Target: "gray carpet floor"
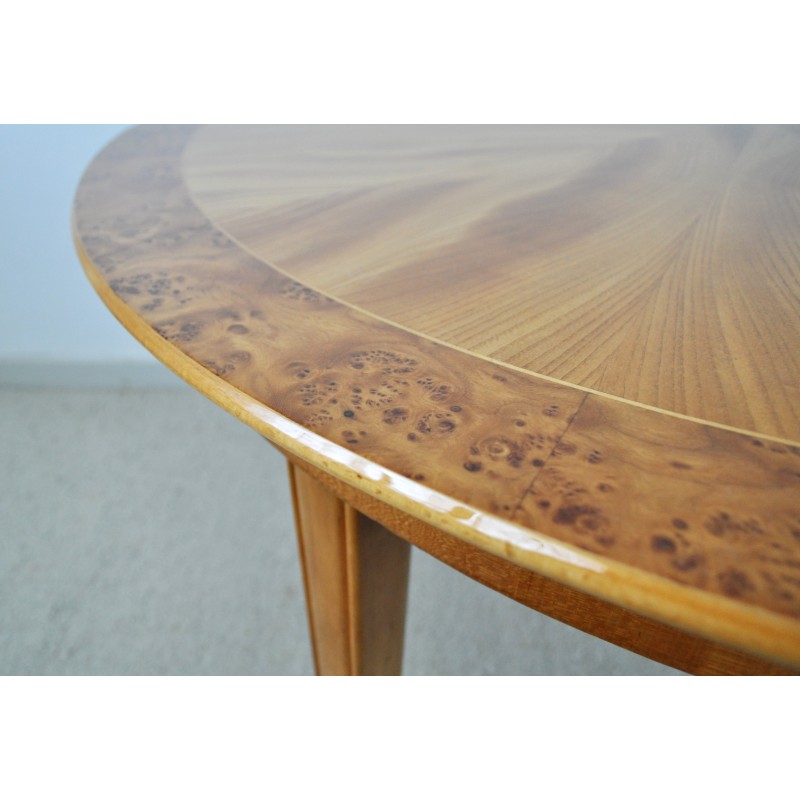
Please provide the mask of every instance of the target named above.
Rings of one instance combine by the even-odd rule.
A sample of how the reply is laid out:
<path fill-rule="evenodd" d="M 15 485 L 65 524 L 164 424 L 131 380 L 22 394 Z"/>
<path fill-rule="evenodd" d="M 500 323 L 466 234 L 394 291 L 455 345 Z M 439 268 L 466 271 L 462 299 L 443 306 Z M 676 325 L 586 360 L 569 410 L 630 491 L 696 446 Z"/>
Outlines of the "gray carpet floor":
<path fill-rule="evenodd" d="M 313 671 L 283 458 L 258 435 L 189 388 L 67 389 L 8 387 L 0 389 L 0 675 L 309 675 Z M 412 557 L 404 673 L 410 675 L 674 675 L 678 672 L 565 626 L 486 589 L 417 550 Z"/>

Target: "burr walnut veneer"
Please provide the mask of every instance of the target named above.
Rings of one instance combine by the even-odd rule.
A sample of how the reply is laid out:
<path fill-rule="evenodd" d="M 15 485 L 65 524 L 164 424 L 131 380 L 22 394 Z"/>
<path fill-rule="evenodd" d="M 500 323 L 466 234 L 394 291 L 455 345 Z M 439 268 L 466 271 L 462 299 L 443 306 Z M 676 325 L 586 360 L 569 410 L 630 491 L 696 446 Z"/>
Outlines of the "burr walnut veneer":
<path fill-rule="evenodd" d="M 74 238 L 87 275 L 110 310 L 142 343 L 191 384 L 272 441 L 288 456 L 316 664 L 320 673 L 380 673 L 400 670 L 409 541 L 486 584 L 559 619 L 663 662 L 694 672 L 791 673 L 800 667 L 800 133 L 789 127 L 215 126 L 134 128 L 110 144 L 85 172 L 74 203 Z"/>

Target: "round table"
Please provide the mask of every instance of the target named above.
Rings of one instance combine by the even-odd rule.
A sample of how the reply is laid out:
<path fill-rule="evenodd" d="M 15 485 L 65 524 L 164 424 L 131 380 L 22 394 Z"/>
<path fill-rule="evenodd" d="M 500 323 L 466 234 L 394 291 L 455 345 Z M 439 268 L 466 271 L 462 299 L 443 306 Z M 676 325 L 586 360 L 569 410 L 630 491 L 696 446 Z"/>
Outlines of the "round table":
<path fill-rule="evenodd" d="M 96 156 L 77 189 L 73 218 L 76 247 L 90 281 L 119 321 L 177 374 L 267 438 L 287 455 L 316 668 L 320 674 L 387 674 L 401 669 L 409 548 L 414 545 L 502 593 L 578 628 L 680 669 L 700 673 L 794 673 L 800 666 L 800 134 L 790 127 L 478 126 L 145 126 L 127 131 Z"/>

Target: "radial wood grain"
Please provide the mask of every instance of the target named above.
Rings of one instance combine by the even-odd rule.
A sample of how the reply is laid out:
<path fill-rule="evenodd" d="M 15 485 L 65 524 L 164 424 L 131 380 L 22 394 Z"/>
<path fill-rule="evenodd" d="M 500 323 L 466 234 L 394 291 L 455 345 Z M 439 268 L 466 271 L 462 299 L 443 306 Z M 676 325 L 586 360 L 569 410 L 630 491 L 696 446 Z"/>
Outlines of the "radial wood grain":
<path fill-rule="evenodd" d="M 207 216 L 257 256 L 313 287 L 415 331 L 519 367 L 660 408 L 776 436 L 800 439 L 800 201 L 800 134 L 789 127 L 633 127 L 402 126 L 393 128 L 315 126 L 264 131 L 256 127 L 203 129 L 189 144 L 183 165 L 189 189 Z"/>
<path fill-rule="evenodd" d="M 484 304 L 471 310 L 474 335 L 499 347 L 491 352 L 463 338 L 450 346 L 339 301 L 281 270 L 306 269 L 280 249 L 281 231 L 294 230 L 290 212 L 270 229 L 263 212 L 297 205 L 300 228 L 308 221 L 309 183 L 321 177 L 314 196 L 324 218 L 359 162 L 384 182 L 419 173 L 419 147 L 408 157 L 408 132 L 382 133 L 381 153 L 342 160 L 339 142 L 311 147 L 300 130 L 277 130 L 263 134 L 285 176 L 267 184 L 242 143 L 242 168 L 213 153 L 225 132 L 177 128 L 143 128 L 127 133 L 99 155 L 85 175 L 75 201 L 75 238 L 88 275 L 108 306 L 146 345 L 192 383 L 281 446 L 342 479 L 498 556 L 635 611 L 787 664 L 800 665 L 800 447 L 796 442 L 795 356 L 798 236 L 785 231 L 789 211 L 754 213 L 738 235 L 752 250 L 755 241 L 774 241 L 774 271 L 763 271 L 762 291 L 781 291 L 772 314 L 761 308 L 755 272 L 745 280 L 748 297 L 730 309 L 737 269 L 701 275 L 720 250 L 738 252 L 737 238 L 718 226 L 711 242 L 675 242 L 669 258 L 653 242 L 658 229 L 625 247 L 616 239 L 662 211 L 663 225 L 670 226 L 686 198 L 665 178 L 664 151 L 683 153 L 681 142 L 707 142 L 692 159 L 678 158 L 686 182 L 716 188 L 704 171 L 711 160 L 723 174 L 733 136 L 725 132 L 565 131 L 563 153 L 531 184 L 548 199 L 515 204 L 532 170 L 514 167 L 544 134 L 521 131 L 434 132 L 427 151 L 430 175 L 452 206 L 434 208 L 413 190 L 404 201 L 361 203 L 355 232 L 337 212 L 329 218 L 330 235 L 360 241 L 359 252 L 386 253 L 387 274 L 407 272 L 422 316 L 440 320 L 461 308 L 484 275 Z M 625 325 L 630 386 L 651 387 L 652 397 L 621 390 L 622 399 L 535 375 L 520 366 L 546 372 L 531 343 L 542 336 L 576 368 L 591 356 L 578 339 L 604 346 L 591 320 L 589 298 L 623 316 L 628 291 L 654 283 L 681 297 L 686 319 L 676 323 L 666 299 L 647 312 L 663 343 L 694 319 L 696 329 L 659 348 Z M 791 196 L 794 134 L 771 130 L 742 137 L 741 157 L 762 165 L 762 197 Z M 506 276 L 524 301 L 522 256 L 579 244 L 588 260 L 575 270 L 557 254 L 532 271 L 537 286 L 564 302 L 515 318 L 490 287 Z M 231 221 L 208 209 L 216 170 L 220 194 L 251 198 L 253 218 L 274 232 L 276 267 L 227 233 Z M 303 277 L 318 286 L 322 276 L 341 288 L 377 285 L 362 261 L 351 272 L 322 233 L 310 231 L 305 245 L 318 273 Z M 444 294 L 434 292 L 435 275 L 460 262 L 451 253 L 417 271 L 418 253 L 437 245 L 443 231 L 487 256 Z M 596 199 L 590 221 L 603 220 L 605 249 L 564 222 L 578 183 Z M 468 181 L 457 164 L 474 159 L 476 139 L 504 165 L 502 180 Z M 704 398 L 699 407 L 644 408 L 629 400 L 656 402 L 670 391 L 670 370 L 683 372 L 681 396 Z M 757 373 L 736 335 L 747 337 L 748 325 L 762 334 L 747 345 L 765 357 Z M 531 361 L 496 363 L 514 340 L 514 353 L 532 352 Z M 684 271 L 652 265 L 653 247 L 672 265 L 687 257 Z M 546 218 L 519 232 L 530 206 Z M 592 384 L 587 373 L 551 374 Z M 675 417 L 674 410 L 691 412 L 711 422 Z M 734 322 L 738 335 L 717 324 L 725 315 Z M 546 335 L 563 313 L 570 324 Z M 592 171 L 601 149 L 611 161 Z M 680 283 L 679 274 L 698 276 L 699 284 Z M 619 173 L 628 177 L 610 188 L 604 182 Z M 643 345 L 646 367 L 630 354 Z M 632 316 L 639 321 L 655 293 Z M 414 321 L 381 312 L 405 326 Z M 250 139 L 233 131 L 234 145 Z M 692 356 L 681 367 L 678 351 Z M 488 241 L 477 249 L 480 229 Z M 611 376 L 611 361 L 599 370 Z"/>

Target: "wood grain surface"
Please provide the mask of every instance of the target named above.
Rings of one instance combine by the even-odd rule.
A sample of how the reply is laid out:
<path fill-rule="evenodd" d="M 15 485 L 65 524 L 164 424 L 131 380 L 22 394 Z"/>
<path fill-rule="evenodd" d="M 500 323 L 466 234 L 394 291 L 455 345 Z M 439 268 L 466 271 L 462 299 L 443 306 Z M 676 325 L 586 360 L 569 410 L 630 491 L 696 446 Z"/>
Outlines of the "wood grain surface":
<path fill-rule="evenodd" d="M 800 466 L 798 382 L 800 239 L 800 137 L 790 129 L 479 129 L 250 129 L 138 128 L 115 140 L 90 166 L 75 197 L 74 224 L 78 250 L 91 281 L 114 313 L 148 347 L 189 381 L 284 448 L 341 479 L 499 557 L 661 621 L 794 667 L 800 665 Z"/>
<path fill-rule="evenodd" d="M 682 414 L 776 436 L 800 439 L 800 383 L 799 310 L 800 133 L 790 128 L 725 127 L 511 126 L 286 127 L 266 138 L 257 127 L 210 127 L 193 138 L 183 159 L 188 188 L 206 215 L 256 256 L 284 270 L 307 285 L 422 334 L 543 375 Z"/>
<path fill-rule="evenodd" d="M 371 518 L 359 514 L 355 508 L 345 503 L 323 483 L 289 462 L 289 472 L 316 672 L 321 675 L 401 675 L 410 550 L 408 541 L 385 530 Z"/>

